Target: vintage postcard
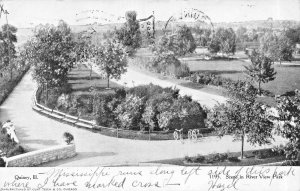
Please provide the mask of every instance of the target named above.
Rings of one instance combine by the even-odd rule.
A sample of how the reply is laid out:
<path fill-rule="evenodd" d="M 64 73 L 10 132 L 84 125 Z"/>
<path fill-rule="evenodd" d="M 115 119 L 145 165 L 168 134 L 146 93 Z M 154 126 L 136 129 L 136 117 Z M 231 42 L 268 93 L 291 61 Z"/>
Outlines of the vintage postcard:
<path fill-rule="evenodd" d="M 300 0 L 294 0 L 91 0 L 0 0 L 0 191 L 39 190 L 59 191 L 72 190 L 152 190 L 193 191 L 268 190 L 283 191 L 300 190 L 300 77 Z"/>

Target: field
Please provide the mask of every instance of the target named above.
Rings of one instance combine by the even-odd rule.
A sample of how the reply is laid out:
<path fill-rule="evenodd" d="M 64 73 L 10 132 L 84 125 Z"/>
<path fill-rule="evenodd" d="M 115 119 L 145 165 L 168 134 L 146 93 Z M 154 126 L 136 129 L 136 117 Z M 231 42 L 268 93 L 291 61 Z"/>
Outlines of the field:
<path fill-rule="evenodd" d="M 236 80 L 240 79 L 244 79 L 247 77 L 244 73 L 244 66 L 250 64 L 241 60 L 238 60 L 226 61 L 227 60 L 209 61 L 189 60 L 185 62 L 189 65 L 191 71 L 211 72 L 220 75 L 224 77 L 229 78 Z M 292 91 L 296 89 L 300 89 L 300 80 L 299 76 L 300 72 L 300 64 L 295 66 L 288 66 L 280 65 L 275 64 L 275 70 L 277 73 L 275 80 L 268 83 L 262 85 L 262 88 L 271 92 L 276 95 L 280 95 L 285 93 L 289 91 Z"/>
<path fill-rule="evenodd" d="M 236 80 L 240 79 L 244 79 L 247 77 L 244 73 L 245 69 L 244 67 L 250 64 L 246 61 L 247 57 L 242 51 L 238 51 L 234 56 L 238 59 L 230 60 L 206 60 L 200 59 L 201 55 L 209 53 L 206 49 L 202 48 L 197 48 L 195 53 L 192 54 L 180 59 L 182 62 L 187 64 L 192 72 L 197 72 L 195 71 L 213 73 L 217 75 L 221 75 L 223 77 L 230 78 Z M 265 84 L 262 84 L 262 88 L 271 92 L 276 95 L 280 95 L 285 93 L 296 89 L 300 89 L 300 80 L 299 76 L 300 72 L 300 58 L 296 56 L 296 60 L 289 63 L 294 65 L 279 65 L 277 62 L 274 66 L 277 73 L 275 80 Z M 180 80 L 176 80 L 172 79 L 172 81 L 181 85 L 189 87 L 196 89 L 201 89 L 202 91 L 206 91 L 210 93 L 222 95 L 221 91 L 220 93 L 216 92 L 213 88 L 209 87 L 205 87 L 185 82 Z M 139 57 L 149 57 L 153 56 L 148 49 L 139 49 L 136 55 Z"/>

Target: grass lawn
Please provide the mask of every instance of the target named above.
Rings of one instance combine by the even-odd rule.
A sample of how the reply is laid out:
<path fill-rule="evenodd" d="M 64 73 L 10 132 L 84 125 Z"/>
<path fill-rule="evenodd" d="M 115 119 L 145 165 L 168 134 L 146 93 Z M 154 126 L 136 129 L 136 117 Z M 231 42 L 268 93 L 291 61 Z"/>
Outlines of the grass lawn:
<path fill-rule="evenodd" d="M 244 79 L 247 77 L 244 73 L 244 65 L 249 65 L 249 63 L 242 60 L 215 60 L 205 61 L 200 59 L 198 55 L 208 53 L 205 49 L 201 48 L 197 48 L 196 54 L 188 55 L 181 60 L 188 65 L 191 71 L 211 72 L 212 73 L 236 80 L 240 79 Z M 289 66 L 279 65 L 277 64 L 274 66 L 277 73 L 275 80 L 262 85 L 262 88 L 271 92 L 276 95 L 280 95 L 285 93 L 296 89 L 300 89 L 300 77 L 299 79 L 300 69 L 300 56 L 295 55 L 295 59 L 290 63 L 295 64 L 299 64 L 299 65 Z M 212 87 L 192 84 L 188 82 L 180 80 L 168 79 L 167 77 L 163 77 L 167 80 L 172 80 L 172 82 L 188 87 L 195 89 L 199 89 L 206 92 L 220 95 L 224 95 L 223 92 Z M 143 57 L 149 57 L 153 56 L 149 49 L 143 49 L 137 50 L 136 56 Z M 234 56 L 243 59 L 248 59 L 247 55 L 245 55 L 243 51 L 238 51 Z M 160 74 L 155 74 L 148 72 L 147 74 L 162 78 Z"/>
<path fill-rule="evenodd" d="M 243 73 L 244 69 L 244 65 L 249 65 L 249 63 L 240 60 L 224 61 L 226 60 L 214 61 L 198 61 L 192 60 L 190 61 L 186 61 L 192 71 L 210 72 L 219 75 L 223 77 L 230 78 L 236 80 L 241 79 L 245 79 L 246 75 Z M 276 95 L 280 95 L 285 93 L 288 91 L 292 91 L 296 89 L 300 89 L 300 80 L 299 76 L 300 72 L 300 66 L 285 66 L 275 65 L 275 70 L 277 73 L 275 80 L 265 84 L 262 84 L 262 88 L 271 92 Z"/>
<path fill-rule="evenodd" d="M 79 65 L 73 69 L 72 69 L 68 75 L 68 82 L 71 86 L 73 92 L 72 93 L 79 95 L 91 95 L 94 93 L 90 90 L 92 86 L 94 88 L 96 92 L 107 93 L 113 92 L 114 90 L 113 89 L 121 86 L 115 83 L 110 81 L 109 85 L 111 89 L 106 89 L 107 87 L 107 79 L 100 76 L 96 73 L 92 71 L 91 80 L 90 79 L 90 70 L 86 65 L 80 64 L 82 65 Z"/>

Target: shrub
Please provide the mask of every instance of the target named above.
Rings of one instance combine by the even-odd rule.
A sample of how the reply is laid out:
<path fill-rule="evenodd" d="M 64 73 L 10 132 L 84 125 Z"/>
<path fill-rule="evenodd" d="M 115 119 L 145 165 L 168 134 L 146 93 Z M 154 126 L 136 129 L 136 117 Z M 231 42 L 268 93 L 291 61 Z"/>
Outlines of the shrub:
<path fill-rule="evenodd" d="M 12 140 L 11 140 L 10 136 L 3 131 L 2 131 L 0 135 L 0 149 L 4 154 L 5 152 L 6 157 L 9 157 L 24 153 L 25 152 L 23 148 Z"/>
<path fill-rule="evenodd" d="M 69 109 L 67 108 L 71 107 L 70 95 L 68 94 L 62 94 L 58 97 L 57 102 L 57 106 L 58 108 Z"/>
<path fill-rule="evenodd" d="M 192 161 L 192 157 L 186 156 L 185 155 L 184 159 L 186 162 L 191 163 Z"/>
<path fill-rule="evenodd" d="M 3 158 L 0 157 L 0 167 L 5 167 L 6 165 L 6 164 Z"/>
<path fill-rule="evenodd" d="M 82 100 L 81 95 L 80 95 L 74 94 L 76 95 L 71 96 L 71 106 L 74 108 L 78 108 L 83 106 L 84 104 Z"/>
<path fill-rule="evenodd" d="M 144 108 L 143 98 L 141 98 L 137 96 L 128 94 L 125 99 L 125 101 L 120 104 L 114 111 L 114 113 L 120 123 L 121 128 L 128 129 L 133 129 L 137 130 L 140 129 L 140 123 L 142 116 L 142 115 Z"/>
<path fill-rule="evenodd" d="M 180 64 L 179 66 L 171 65 L 167 66 L 166 71 L 168 71 L 171 75 L 176 77 L 177 78 L 185 77 L 190 75 L 190 70 L 187 64 Z"/>
<path fill-rule="evenodd" d="M 62 85 L 62 86 L 58 88 L 58 91 L 63 94 L 68 94 L 72 93 L 72 89 L 71 84 L 70 84 L 66 82 L 63 84 Z"/>
<path fill-rule="evenodd" d="M 64 140 L 68 145 L 72 143 L 74 139 L 74 137 L 71 133 L 67 132 L 66 131 L 63 135 Z"/>
<path fill-rule="evenodd" d="M 258 159 L 262 159 L 278 156 L 279 154 L 279 153 L 271 149 L 261 149 L 263 150 L 259 150 L 253 151 L 253 154 L 256 156 L 254 157 Z"/>
<path fill-rule="evenodd" d="M 111 94 L 97 94 L 95 100 L 93 111 L 95 118 L 97 124 L 99 125 L 106 126 L 110 126 L 113 122 L 115 117 L 113 113 L 113 111 L 115 108 L 117 104 L 119 104 L 120 101 L 113 97 L 115 96 Z"/>
<path fill-rule="evenodd" d="M 192 129 L 205 128 L 204 120 L 205 118 L 205 112 L 199 103 L 194 101 L 190 101 L 189 99 L 183 98 L 182 99 L 181 97 L 174 101 L 173 107 L 172 105 L 172 109 L 175 113 L 177 111 L 179 122 L 181 126 L 185 131 L 189 129 Z"/>
<path fill-rule="evenodd" d="M 7 152 L 7 157 L 8 157 L 17 156 L 15 155 L 23 154 L 25 151 L 23 147 L 19 145 L 16 146 L 12 149 Z"/>
<path fill-rule="evenodd" d="M 231 156 L 227 158 L 229 162 L 240 162 L 240 159 L 239 158 L 234 156 Z"/>
<path fill-rule="evenodd" d="M 225 152 L 225 154 L 219 153 L 214 153 L 216 154 L 212 154 L 208 155 L 206 159 L 207 163 L 223 162 L 223 161 L 227 160 L 228 156 Z"/>
<path fill-rule="evenodd" d="M 123 88 L 117 88 L 113 91 L 115 91 L 115 98 L 120 99 L 124 99 L 126 96 L 126 90 Z"/>
<path fill-rule="evenodd" d="M 205 161 L 205 157 L 201 155 L 198 155 L 193 157 L 185 156 L 184 160 L 188 163 L 203 163 Z"/>
<path fill-rule="evenodd" d="M 198 155 L 196 156 L 194 161 L 197 163 L 201 163 L 205 161 L 205 157 L 201 155 Z"/>
<path fill-rule="evenodd" d="M 137 96 L 141 98 L 144 97 L 146 101 L 147 100 L 151 97 L 157 95 L 164 93 L 171 93 L 173 98 L 177 98 L 179 94 L 179 89 L 175 89 L 170 87 L 166 88 L 164 88 L 160 86 L 152 84 L 147 84 L 149 85 L 142 85 L 131 88 L 127 91 L 127 94 L 132 94 Z"/>
<path fill-rule="evenodd" d="M 71 107 L 71 109 L 70 107 L 68 111 L 70 112 L 67 112 L 71 115 L 77 115 L 78 113 L 77 108 L 73 107 Z"/>
<path fill-rule="evenodd" d="M 300 165 L 299 161 L 291 160 L 287 160 L 285 161 L 280 165 L 283 166 L 299 166 Z"/>
<path fill-rule="evenodd" d="M 172 103 L 174 98 L 173 99 L 173 95 L 171 93 L 167 93 L 163 92 L 165 93 L 155 95 L 153 96 L 148 100 L 147 101 L 145 105 L 145 109 L 143 115 L 142 114 L 142 119 L 148 127 L 149 129 L 149 127 L 153 130 L 160 130 L 158 122 L 158 114 L 163 110 L 160 105 L 160 109 L 159 106 L 159 105 L 164 103 L 167 102 Z"/>
<path fill-rule="evenodd" d="M 58 89 L 50 89 L 48 93 L 48 100 L 44 99 L 46 102 L 46 106 L 53 109 L 54 108 L 55 108 L 57 104 L 57 100 L 60 94 L 57 90 Z"/>

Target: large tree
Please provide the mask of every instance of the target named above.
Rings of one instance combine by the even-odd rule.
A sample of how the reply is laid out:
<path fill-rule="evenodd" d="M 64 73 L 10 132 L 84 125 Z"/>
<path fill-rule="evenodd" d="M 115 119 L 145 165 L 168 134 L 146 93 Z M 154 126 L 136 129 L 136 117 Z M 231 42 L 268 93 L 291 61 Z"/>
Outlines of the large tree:
<path fill-rule="evenodd" d="M 208 28 L 202 28 L 198 26 L 194 29 L 195 35 L 196 33 L 195 37 L 197 45 L 204 47 L 207 47 L 209 43 L 211 40 L 211 38 L 212 30 Z"/>
<path fill-rule="evenodd" d="M 217 130 L 219 136 L 223 136 L 227 134 L 233 135 L 235 141 L 241 141 L 241 158 L 245 157 L 244 156 L 244 145 L 245 141 L 249 142 L 252 145 L 261 145 L 270 143 L 272 139 L 272 135 L 273 123 L 268 120 L 266 110 L 262 104 L 255 101 L 255 90 L 252 85 L 248 84 L 244 82 L 236 82 L 235 86 L 230 90 L 232 96 L 226 103 L 218 105 L 208 114 L 208 119 L 211 126 Z"/>
<path fill-rule="evenodd" d="M 300 43 L 300 27 L 296 27 L 298 28 L 290 28 L 285 31 L 285 36 L 290 40 L 293 45 L 298 44 L 296 43 Z"/>
<path fill-rule="evenodd" d="M 196 50 L 196 45 L 195 40 L 193 36 L 190 28 L 185 25 L 181 25 L 183 26 L 178 26 L 175 33 L 175 42 L 177 46 L 175 52 L 178 56 L 182 56 L 183 55 L 194 52 L 195 48 Z"/>
<path fill-rule="evenodd" d="M 217 53 L 219 52 L 225 54 L 234 54 L 236 50 L 236 37 L 235 33 L 232 28 L 218 28 L 214 35 L 213 36 L 212 40 L 209 44 L 208 48 L 211 53 Z"/>
<path fill-rule="evenodd" d="M 98 47 L 96 55 L 96 63 L 106 76 L 107 80 L 107 88 L 109 88 L 109 81 L 111 78 L 116 79 L 120 79 L 121 75 L 127 71 L 127 55 L 125 51 L 124 52 L 124 47 L 119 43 L 111 40 L 107 40 L 107 41 Z"/>
<path fill-rule="evenodd" d="M 247 41 L 248 41 L 247 28 L 243 27 L 239 27 L 236 32 L 237 40 L 238 42 L 243 43 Z"/>
<path fill-rule="evenodd" d="M 174 34 L 164 34 L 159 40 L 153 47 L 152 50 L 155 56 L 153 60 L 153 67 L 154 67 L 159 70 L 165 72 L 170 72 L 167 68 L 171 66 L 175 68 L 175 70 L 182 66 L 181 62 L 179 61 L 178 57 L 183 56 L 189 53 L 192 53 L 196 48 L 196 44 L 190 29 L 185 25 L 181 26 L 178 26 Z M 185 72 L 189 72 L 187 66 Z"/>
<path fill-rule="evenodd" d="M 10 79 L 12 79 L 12 72 L 14 67 L 14 63 L 13 60 L 16 56 L 15 43 L 17 42 L 16 31 L 17 33 L 17 28 L 11 25 L 7 24 L 6 24 L 2 26 L 2 30 L 0 30 L 0 69 L 6 67 L 8 67 L 10 71 Z"/>
<path fill-rule="evenodd" d="M 96 49 L 96 45 L 93 43 L 92 36 L 88 34 L 84 33 L 78 33 L 80 34 L 76 34 L 75 37 L 74 41 L 75 41 L 74 51 L 76 55 L 76 62 L 85 62 L 89 65 L 90 69 L 90 80 L 91 80 L 93 65 L 93 64 L 95 60 Z"/>
<path fill-rule="evenodd" d="M 130 55 L 134 53 L 136 49 L 140 47 L 141 43 L 141 35 L 139 23 L 137 19 L 136 20 L 137 14 L 135 11 L 127 11 L 125 15 L 126 19 L 126 21 L 121 28 L 116 30 L 115 33 L 116 33 L 116 37 L 126 48 L 126 50 Z"/>
<path fill-rule="evenodd" d="M 258 86 L 259 94 L 261 94 L 261 83 L 266 83 L 275 79 L 276 72 L 272 66 L 273 65 L 273 61 L 269 58 L 262 54 L 255 51 L 253 51 L 250 57 L 251 61 L 250 65 L 248 66 L 244 66 L 246 70 L 246 73 L 250 78 L 258 83 Z"/>
<path fill-rule="evenodd" d="M 48 88 L 56 87 L 60 87 L 67 82 L 67 75 L 72 66 L 75 61 L 74 44 L 73 38 L 70 27 L 63 21 L 60 21 L 58 26 L 48 25 L 40 25 L 35 29 L 34 36 L 31 43 L 30 42 L 31 59 L 34 63 L 33 73 L 33 77 L 39 85 L 46 86 L 46 90 L 48 95 Z"/>
<path fill-rule="evenodd" d="M 289 39 L 282 33 L 279 35 L 277 35 L 271 32 L 269 32 L 264 35 L 264 36 L 261 37 L 260 42 L 260 51 L 266 55 L 266 56 L 270 57 L 273 61 L 277 61 L 281 63 L 283 61 L 291 61 L 293 57 L 292 53 L 293 53 L 294 50 L 293 45 Z"/>

